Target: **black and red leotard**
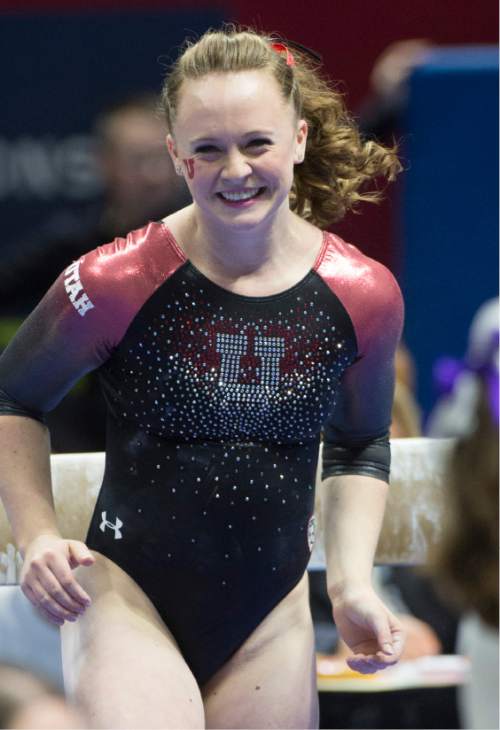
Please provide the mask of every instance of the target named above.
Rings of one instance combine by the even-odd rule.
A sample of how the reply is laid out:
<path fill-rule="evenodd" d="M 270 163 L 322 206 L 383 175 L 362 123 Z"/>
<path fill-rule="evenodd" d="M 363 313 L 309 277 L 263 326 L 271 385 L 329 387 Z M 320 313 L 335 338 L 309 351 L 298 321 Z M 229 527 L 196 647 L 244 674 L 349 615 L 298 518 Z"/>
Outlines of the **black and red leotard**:
<path fill-rule="evenodd" d="M 88 533 L 87 545 L 114 560 L 143 588 L 171 630 L 200 685 L 207 681 L 301 578 L 310 557 L 315 478 L 320 434 L 325 436 L 323 476 L 354 472 L 388 480 L 388 434 L 392 402 L 394 353 L 403 322 L 400 290 L 388 270 L 333 234 L 324 233 L 321 251 L 313 268 L 293 287 L 272 296 L 250 297 L 232 293 L 211 282 L 188 261 L 164 223 L 153 223 L 87 254 L 64 271 L 22 326 L 0 359 L 0 413 L 20 414 L 43 419 L 84 373 L 97 368 L 108 408 L 105 474 Z"/>

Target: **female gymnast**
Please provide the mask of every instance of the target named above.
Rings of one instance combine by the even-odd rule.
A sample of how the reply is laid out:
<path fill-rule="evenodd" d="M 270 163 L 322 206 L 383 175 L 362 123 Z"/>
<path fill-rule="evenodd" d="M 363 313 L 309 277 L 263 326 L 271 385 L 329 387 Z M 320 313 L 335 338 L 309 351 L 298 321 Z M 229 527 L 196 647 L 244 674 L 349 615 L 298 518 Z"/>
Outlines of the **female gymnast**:
<path fill-rule="evenodd" d="M 387 493 L 394 354 L 403 322 L 400 290 L 388 270 L 324 229 L 361 201 L 377 198 L 377 193 L 362 192 L 363 183 L 381 175 L 391 179 L 400 169 L 393 151 L 361 139 L 339 96 L 320 75 L 317 62 L 304 50 L 257 32 L 226 27 L 187 45 L 166 79 L 162 96 L 168 129 L 167 146 L 179 175 L 184 175 L 193 199 L 192 205 L 84 255 L 63 272 L 21 328 L 1 358 L 2 495 L 24 563 L 21 580 L 24 593 L 49 620 L 61 626 L 65 683 L 93 728 L 315 728 L 318 722 L 315 659 L 306 570 L 314 538 L 314 488 L 320 433 L 324 439 L 322 498 L 326 536 L 328 589 L 339 633 L 352 651 L 348 665 L 367 674 L 397 662 L 404 643 L 400 624 L 373 591 L 370 575 Z M 60 536 L 50 493 L 49 437 L 42 418 L 85 372 L 98 368 L 109 411 L 105 474 L 85 544 Z"/>

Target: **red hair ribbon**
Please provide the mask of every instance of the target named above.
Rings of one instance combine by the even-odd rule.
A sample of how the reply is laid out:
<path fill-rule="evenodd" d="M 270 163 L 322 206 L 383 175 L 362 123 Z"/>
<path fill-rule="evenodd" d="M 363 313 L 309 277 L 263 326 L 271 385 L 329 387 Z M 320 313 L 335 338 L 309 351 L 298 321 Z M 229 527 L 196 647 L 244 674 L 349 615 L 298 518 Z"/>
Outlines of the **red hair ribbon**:
<path fill-rule="evenodd" d="M 284 52 L 286 53 L 286 64 L 289 66 L 295 66 L 295 61 L 293 55 L 285 44 L 277 42 L 271 44 L 271 48 L 275 51 L 279 53 Z"/>

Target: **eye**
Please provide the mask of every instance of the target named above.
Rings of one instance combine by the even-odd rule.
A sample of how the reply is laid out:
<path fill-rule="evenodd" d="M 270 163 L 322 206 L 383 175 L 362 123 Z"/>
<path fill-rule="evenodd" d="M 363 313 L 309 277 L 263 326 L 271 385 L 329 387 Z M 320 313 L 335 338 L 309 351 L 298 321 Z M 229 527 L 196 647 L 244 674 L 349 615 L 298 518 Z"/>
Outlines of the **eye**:
<path fill-rule="evenodd" d="M 195 149 L 195 153 L 204 154 L 209 154 L 217 152 L 219 150 L 213 145 L 201 145 Z"/>
<path fill-rule="evenodd" d="M 271 140 L 270 140 L 266 138 L 257 138 L 255 139 L 250 141 L 247 146 L 259 147 L 272 144 Z"/>

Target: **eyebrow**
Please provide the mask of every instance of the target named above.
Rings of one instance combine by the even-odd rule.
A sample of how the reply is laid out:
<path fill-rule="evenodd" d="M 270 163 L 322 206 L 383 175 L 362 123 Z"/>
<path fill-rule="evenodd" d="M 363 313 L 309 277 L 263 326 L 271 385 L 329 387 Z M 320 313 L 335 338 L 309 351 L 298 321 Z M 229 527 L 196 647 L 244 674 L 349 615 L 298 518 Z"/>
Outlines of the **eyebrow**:
<path fill-rule="evenodd" d="M 268 130 L 264 130 L 260 129 L 258 130 L 254 130 L 247 132 L 242 135 L 243 138 L 254 136 L 267 137 L 273 136 L 274 132 Z M 194 145 L 203 142 L 211 142 L 218 141 L 218 137 L 205 136 L 197 137 L 189 141 L 191 145 Z"/>

